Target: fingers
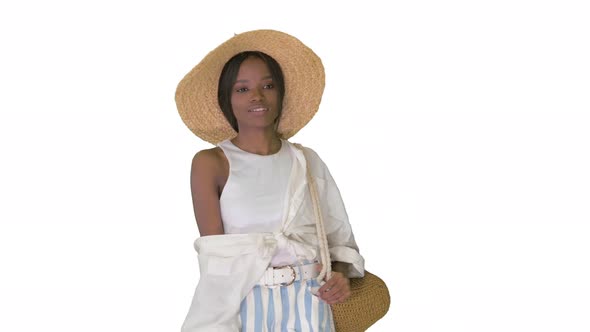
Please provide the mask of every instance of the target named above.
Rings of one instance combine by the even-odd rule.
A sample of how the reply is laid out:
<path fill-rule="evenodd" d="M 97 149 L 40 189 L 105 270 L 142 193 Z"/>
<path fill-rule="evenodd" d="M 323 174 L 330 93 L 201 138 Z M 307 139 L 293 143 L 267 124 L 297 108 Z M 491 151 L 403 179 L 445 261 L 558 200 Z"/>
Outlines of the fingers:
<path fill-rule="evenodd" d="M 347 299 L 349 297 L 348 296 L 344 290 L 340 289 L 334 291 L 334 288 L 333 290 L 326 292 L 326 293 L 322 299 L 329 304 L 333 304 L 341 302 Z"/>
<path fill-rule="evenodd" d="M 320 298 L 329 304 L 333 304 L 342 302 L 346 300 L 350 295 L 350 284 L 348 278 L 344 277 L 341 272 L 334 272 L 332 278 L 327 281 L 319 290 L 318 294 Z"/>

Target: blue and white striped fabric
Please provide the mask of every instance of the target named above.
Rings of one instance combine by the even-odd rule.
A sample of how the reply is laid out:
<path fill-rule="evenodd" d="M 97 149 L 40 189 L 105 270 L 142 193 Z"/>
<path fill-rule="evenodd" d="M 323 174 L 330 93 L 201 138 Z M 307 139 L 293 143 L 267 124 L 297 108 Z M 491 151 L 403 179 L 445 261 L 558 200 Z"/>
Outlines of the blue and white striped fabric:
<path fill-rule="evenodd" d="M 330 306 L 325 302 L 311 293 L 311 287 L 317 288 L 321 285 L 314 279 L 309 280 L 295 281 L 292 285 L 277 287 L 268 287 L 261 285 L 256 285 L 242 302 L 240 316 L 242 327 L 242 332 L 290 332 L 294 331 L 311 332 L 335 332 Z"/>

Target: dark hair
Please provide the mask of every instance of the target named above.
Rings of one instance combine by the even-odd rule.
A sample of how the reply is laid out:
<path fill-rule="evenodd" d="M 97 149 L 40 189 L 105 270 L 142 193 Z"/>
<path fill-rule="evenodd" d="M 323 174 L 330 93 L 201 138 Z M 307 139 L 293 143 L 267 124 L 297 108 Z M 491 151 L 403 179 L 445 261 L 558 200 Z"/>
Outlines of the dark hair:
<path fill-rule="evenodd" d="M 231 104 L 231 99 L 232 91 L 241 65 L 248 57 L 255 57 L 260 59 L 267 65 L 272 77 L 274 86 L 278 89 L 278 98 L 279 106 L 277 122 L 280 118 L 282 111 L 282 104 L 285 92 L 284 78 L 283 73 L 277 61 L 270 56 L 262 52 L 256 51 L 246 51 L 237 54 L 227 61 L 220 75 L 218 86 L 218 103 L 224 115 L 235 131 L 239 131 L 237 122 Z"/>

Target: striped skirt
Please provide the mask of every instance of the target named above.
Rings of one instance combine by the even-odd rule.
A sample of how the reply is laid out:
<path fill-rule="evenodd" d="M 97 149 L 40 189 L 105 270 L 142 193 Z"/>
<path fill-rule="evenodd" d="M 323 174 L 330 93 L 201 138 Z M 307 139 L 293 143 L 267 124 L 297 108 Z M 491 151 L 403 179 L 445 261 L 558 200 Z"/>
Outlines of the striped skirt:
<path fill-rule="evenodd" d="M 289 286 L 269 287 L 258 285 L 254 287 L 242 302 L 240 316 L 242 328 L 241 332 L 290 332 L 294 331 L 313 332 L 335 332 L 330 305 L 311 293 L 311 287 L 317 289 L 320 285 L 315 279 L 296 281 Z"/>

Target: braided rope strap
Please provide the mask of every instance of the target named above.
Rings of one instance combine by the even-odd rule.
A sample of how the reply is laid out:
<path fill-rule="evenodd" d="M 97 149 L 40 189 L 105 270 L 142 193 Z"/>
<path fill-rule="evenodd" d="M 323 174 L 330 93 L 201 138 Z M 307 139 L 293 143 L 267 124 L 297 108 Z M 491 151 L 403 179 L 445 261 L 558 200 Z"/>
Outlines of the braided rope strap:
<path fill-rule="evenodd" d="M 351 296 L 343 303 L 336 304 L 331 306 L 336 330 L 338 332 L 361 332 L 365 331 L 378 320 L 382 318 L 388 311 L 390 304 L 390 296 L 386 284 L 377 276 L 365 270 L 365 275 L 361 278 L 354 278 L 350 279 Z M 320 202 L 315 181 L 311 173 L 309 162 L 302 145 L 294 143 L 295 146 L 303 152 L 306 162 L 306 175 L 313 205 L 316 222 L 316 228 L 320 250 L 320 257 L 322 264 L 322 269 L 316 280 L 322 285 L 325 276 L 328 280 L 332 277 L 331 262 L 329 251 L 327 236 L 325 232 L 324 224 L 320 206 Z"/>
<path fill-rule="evenodd" d="M 320 202 L 316 184 L 311 172 L 309 161 L 302 146 L 300 144 L 294 143 L 295 146 L 303 152 L 306 162 L 306 175 L 308 183 L 308 187 L 310 192 L 316 223 L 316 231 L 318 235 L 318 240 L 320 248 L 320 257 L 322 265 L 322 269 L 316 280 L 321 284 L 326 276 L 328 280 L 332 277 L 331 262 L 328 244 L 327 236 L 325 232 L 324 224 L 320 206 Z"/>

